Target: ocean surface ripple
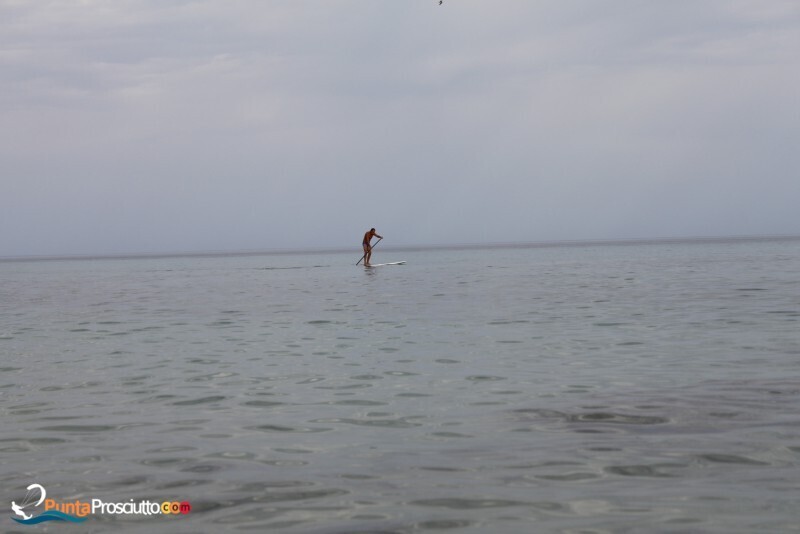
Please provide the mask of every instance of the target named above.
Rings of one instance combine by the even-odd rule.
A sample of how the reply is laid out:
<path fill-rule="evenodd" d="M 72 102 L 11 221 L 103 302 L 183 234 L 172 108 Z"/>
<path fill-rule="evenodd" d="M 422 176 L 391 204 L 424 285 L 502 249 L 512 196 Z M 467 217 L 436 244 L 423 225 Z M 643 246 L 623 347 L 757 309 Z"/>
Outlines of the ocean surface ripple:
<path fill-rule="evenodd" d="M 28 485 L 38 483 L 57 501 L 189 501 L 190 514 L 152 517 L 93 515 L 78 527 L 81 532 L 299 532 L 305 533 L 400 532 L 796 532 L 800 523 L 796 488 L 800 473 L 800 241 L 755 241 L 453 250 L 380 253 L 380 262 L 407 260 L 407 265 L 363 269 L 344 253 L 107 260 L 0 262 L 0 409 L 4 417 L 0 445 L 0 478 L 9 501 L 23 499 Z M 5 531 L 17 526 L 6 517 Z"/>

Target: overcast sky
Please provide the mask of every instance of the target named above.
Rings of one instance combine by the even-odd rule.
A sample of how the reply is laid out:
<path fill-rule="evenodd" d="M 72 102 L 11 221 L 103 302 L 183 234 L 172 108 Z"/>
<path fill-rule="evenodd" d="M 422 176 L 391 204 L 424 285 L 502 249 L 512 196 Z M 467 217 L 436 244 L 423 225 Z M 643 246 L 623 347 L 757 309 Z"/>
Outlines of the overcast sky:
<path fill-rule="evenodd" d="M 437 0 L 0 0 L 0 256 L 245 250 L 360 246 L 361 235 L 373 226 L 393 245 L 800 233 L 800 2 L 793 0 L 447 0 L 440 7 Z"/>

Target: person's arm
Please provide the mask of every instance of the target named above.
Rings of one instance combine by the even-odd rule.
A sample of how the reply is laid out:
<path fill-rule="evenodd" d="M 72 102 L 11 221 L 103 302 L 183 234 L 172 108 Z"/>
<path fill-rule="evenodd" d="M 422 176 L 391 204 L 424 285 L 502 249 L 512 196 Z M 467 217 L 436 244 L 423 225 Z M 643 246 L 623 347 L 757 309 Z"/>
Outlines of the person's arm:
<path fill-rule="evenodd" d="M 383 239 L 384 238 L 376 233 L 375 236 L 379 238 L 379 239 Z"/>

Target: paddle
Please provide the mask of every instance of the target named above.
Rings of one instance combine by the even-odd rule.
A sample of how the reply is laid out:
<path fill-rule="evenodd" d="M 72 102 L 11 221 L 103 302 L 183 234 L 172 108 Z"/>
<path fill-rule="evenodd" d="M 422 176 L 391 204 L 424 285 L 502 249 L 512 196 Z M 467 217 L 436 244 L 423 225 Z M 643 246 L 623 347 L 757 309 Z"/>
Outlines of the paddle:
<path fill-rule="evenodd" d="M 366 252 L 362 257 L 356 264 L 357 265 L 359 265 L 365 258 L 367 254 Z M 370 246 L 370 252 L 382 239 L 382 237 L 378 239 L 378 240 L 375 244 L 375 245 Z"/>

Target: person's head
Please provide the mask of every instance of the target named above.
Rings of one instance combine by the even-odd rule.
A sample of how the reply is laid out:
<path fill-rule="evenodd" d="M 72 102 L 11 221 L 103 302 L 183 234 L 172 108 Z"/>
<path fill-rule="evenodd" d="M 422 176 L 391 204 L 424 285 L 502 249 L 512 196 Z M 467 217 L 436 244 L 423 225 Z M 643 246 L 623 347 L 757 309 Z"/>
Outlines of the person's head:
<path fill-rule="evenodd" d="M 374 234 L 375 232 L 376 234 L 376 230 L 375 228 L 371 228 L 370 233 Z"/>

